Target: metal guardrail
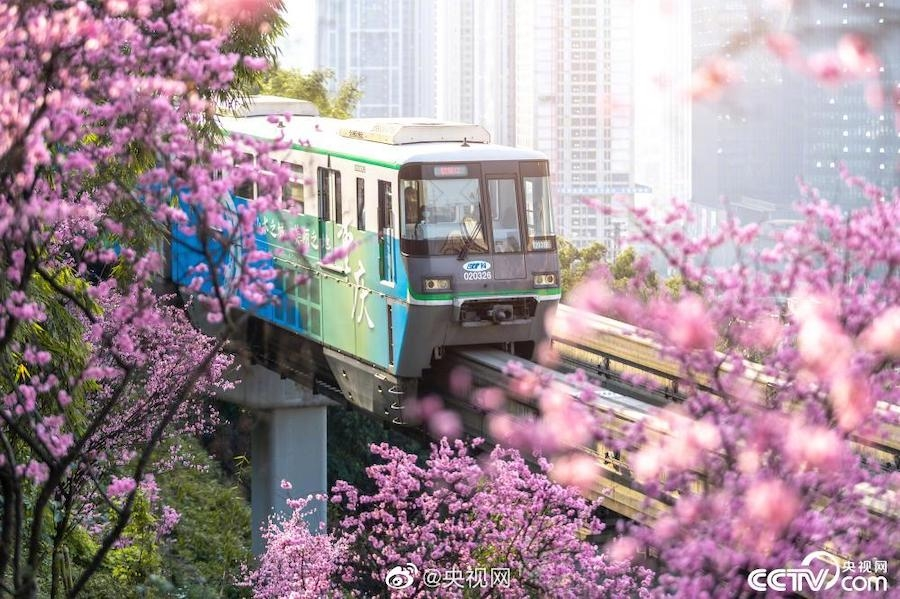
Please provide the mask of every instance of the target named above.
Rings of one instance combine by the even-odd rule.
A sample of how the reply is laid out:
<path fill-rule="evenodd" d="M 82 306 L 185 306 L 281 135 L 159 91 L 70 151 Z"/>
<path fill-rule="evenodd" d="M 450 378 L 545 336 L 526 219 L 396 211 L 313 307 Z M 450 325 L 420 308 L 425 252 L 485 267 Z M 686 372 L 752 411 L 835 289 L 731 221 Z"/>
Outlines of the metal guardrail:
<path fill-rule="evenodd" d="M 505 373 L 508 363 L 512 360 L 519 362 L 524 369 L 536 372 L 548 377 L 559 390 L 577 398 L 586 386 L 594 393 L 595 397 L 592 407 L 598 411 L 611 415 L 616 423 L 612 428 L 620 430 L 647 416 L 654 405 L 645 401 L 608 390 L 590 383 L 577 387 L 566 380 L 566 374 L 545 369 L 535 364 L 519 359 L 499 350 L 472 348 L 448 351 L 448 366 L 465 366 L 472 375 L 475 387 L 505 387 L 508 377 Z M 591 447 L 578 448 L 590 455 L 596 456 L 603 472 L 594 491 L 595 496 L 605 496 L 603 506 L 631 520 L 642 516 L 653 516 L 667 508 L 666 503 L 647 497 L 632 477 L 627 462 L 601 444 Z M 465 433 L 472 436 L 479 436 L 491 440 L 491 436 L 486 423 L 486 412 L 477 408 L 467 399 L 448 399 L 448 406 L 460 414 Z M 520 416 L 538 415 L 538 411 L 532 400 L 508 391 L 506 408 L 509 413 Z"/>
<path fill-rule="evenodd" d="M 605 495 L 604 507 L 631 519 L 641 516 L 656 516 L 675 500 L 661 501 L 647 497 L 633 478 L 626 460 L 599 444 L 593 447 L 579 448 L 584 452 L 597 458 L 604 472 L 594 492 Z M 496 349 L 460 348 L 448 352 L 448 364 L 463 365 L 472 373 L 474 385 L 506 387 L 506 370 L 510 361 L 518 361 L 524 370 L 535 371 L 549 378 L 550 382 L 574 397 L 579 396 L 584 387 L 577 387 L 567 381 L 565 373 L 546 369 Z M 608 373 L 600 372 L 602 381 L 589 382 L 585 385 L 593 391 L 596 398 L 591 407 L 613 416 L 613 428 L 618 430 L 648 416 L 651 411 L 664 403 L 659 395 L 642 393 L 632 385 Z M 467 400 L 458 399 L 448 402 L 461 416 L 465 433 L 491 439 L 485 420 L 486 413 L 478 409 Z M 514 415 L 537 416 L 538 411 L 532 400 L 508 392 L 507 410 Z M 898 453 L 889 445 L 874 445 L 863 439 L 857 441 L 857 448 L 882 460 L 896 460 Z M 888 501 L 870 494 L 864 501 L 871 512 L 883 516 Z M 610 381 L 636 393 L 618 393 L 604 388 Z"/>
<path fill-rule="evenodd" d="M 650 339 L 648 333 L 625 323 L 560 304 L 558 310 L 563 319 L 578 323 L 580 331 L 576 332 L 560 327 L 550 333 L 553 346 L 565 364 L 572 368 L 580 368 L 601 378 L 607 384 L 628 395 L 639 394 L 660 402 L 679 401 L 685 399 L 678 383 L 684 380 L 677 363 L 661 356 L 660 347 Z M 854 440 L 861 453 L 875 459 L 888 469 L 900 470 L 900 428 L 886 424 L 886 433 L 881 435 L 855 435 Z M 764 375 L 762 365 L 747 361 L 748 381 L 758 387 L 761 397 L 769 397 L 778 390 L 779 382 L 775 377 Z M 659 388 L 647 389 L 626 381 L 627 374 L 636 374 L 656 383 Z M 700 390 L 715 393 L 704 381 L 693 381 Z M 883 410 L 887 406 L 878 406 Z"/>

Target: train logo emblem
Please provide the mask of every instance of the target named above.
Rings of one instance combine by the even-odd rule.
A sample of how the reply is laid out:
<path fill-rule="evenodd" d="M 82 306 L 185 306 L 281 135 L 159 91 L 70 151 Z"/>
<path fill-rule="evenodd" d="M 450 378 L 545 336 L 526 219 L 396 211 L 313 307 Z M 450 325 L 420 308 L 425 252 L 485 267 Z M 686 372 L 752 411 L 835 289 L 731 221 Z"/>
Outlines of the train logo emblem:
<path fill-rule="evenodd" d="M 464 271 L 469 272 L 481 272 L 490 270 L 491 266 L 490 262 L 481 260 L 474 260 L 466 262 L 463 266 Z"/>

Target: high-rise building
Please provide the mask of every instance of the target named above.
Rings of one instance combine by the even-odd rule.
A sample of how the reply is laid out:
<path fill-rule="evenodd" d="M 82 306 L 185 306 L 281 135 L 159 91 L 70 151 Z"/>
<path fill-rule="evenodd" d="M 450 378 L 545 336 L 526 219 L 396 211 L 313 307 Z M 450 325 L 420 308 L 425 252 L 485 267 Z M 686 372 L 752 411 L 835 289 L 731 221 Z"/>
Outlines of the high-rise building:
<path fill-rule="evenodd" d="M 753 35 L 760 27 L 780 27 L 774 20 L 783 18 L 780 12 L 765 9 L 766 0 L 695 0 L 692 4 L 693 68 L 700 69 L 711 60 L 724 60 L 734 65 L 736 83 L 720 98 L 694 100 L 692 119 L 692 198 L 695 203 L 718 208 L 723 202 L 749 198 L 787 206 L 796 195 L 795 177 L 799 174 L 803 141 L 797 130 L 803 119 L 797 77 Z"/>
<path fill-rule="evenodd" d="M 432 2 L 418 2 L 414 0 L 319 0 L 317 5 L 318 23 L 318 44 L 317 63 L 319 67 L 334 69 L 338 81 L 353 77 L 358 78 L 363 95 L 357 110 L 357 116 L 434 116 L 435 110 L 434 86 L 435 26 Z"/>
<path fill-rule="evenodd" d="M 304 72 L 308 72 L 316 68 L 317 36 L 316 27 L 311 26 L 317 22 L 316 15 L 316 0 L 292 0 L 285 3 L 284 17 L 287 25 L 284 35 L 279 41 L 278 46 L 280 52 L 278 63 L 281 68 L 298 69 Z"/>
<path fill-rule="evenodd" d="M 515 1 L 511 0 L 499 0 L 488 2 L 473 0 L 436 2 L 436 18 L 438 23 L 436 47 L 436 110 L 439 118 L 480 124 L 490 131 L 494 142 L 510 145 L 515 144 L 516 47 L 515 43 L 516 19 Z"/>
<path fill-rule="evenodd" d="M 478 1 L 345 0 L 338 2 L 319 2 L 319 65 L 335 68 L 339 79 L 354 76 L 361 77 L 363 94 L 358 116 L 430 116 L 479 123 L 489 129 L 495 142 L 533 147 L 548 154 L 555 185 L 559 232 L 580 247 L 601 240 L 614 256 L 621 249 L 629 227 L 625 217 L 602 214 L 589 205 L 633 204 L 635 194 L 649 191 L 634 181 L 634 0 L 588 0 Z"/>
<path fill-rule="evenodd" d="M 864 200 L 848 192 L 840 180 L 836 168 L 844 161 L 853 173 L 888 187 L 899 184 L 897 161 L 900 155 L 890 102 L 893 83 L 886 87 L 884 106 L 878 110 L 866 101 L 866 85 L 877 85 L 885 70 L 863 77 L 847 77 L 834 84 L 821 84 L 795 65 L 787 65 L 767 49 L 759 32 L 785 30 L 798 38 L 800 56 L 809 57 L 819 52 L 834 53 L 842 36 L 852 32 L 871 40 L 876 53 L 893 69 L 900 54 L 900 30 L 885 23 L 896 22 L 897 2 L 860 2 L 796 3 L 778 9 L 763 0 L 693 0 L 692 8 L 694 67 L 699 67 L 712 56 L 721 56 L 735 63 L 740 80 L 717 103 L 695 103 L 693 113 L 693 202 L 718 210 L 722 197 L 733 203 L 766 202 L 775 205 L 775 212 L 759 211 L 760 217 L 790 217 L 792 203 L 799 198 L 797 177 L 819 188 L 825 197 L 848 207 Z"/>
<path fill-rule="evenodd" d="M 646 201 L 656 214 L 664 212 L 674 196 L 687 202 L 691 196 L 691 125 L 692 105 L 686 92 L 691 80 L 691 11 L 689 2 L 673 2 L 665 9 L 645 12 L 634 24 L 635 70 L 634 118 L 635 136 L 635 180 L 650 187 L 652 191 L 646 197 L 638 196 L 635 201 Z"/>
<path fill-rule="evenodd" d="M 849 207 L 865 201 L 857 194 L 850 194 L 837 176 L 836 167 L 843 161 L 851 172 L 889 189 L 900 184 L 900 131 L 896 130 L 891 96 L 894 89 L 900 90 L 896 83 L 897 71 L 900 66 L 900 32 L 897 0 L 883 1 L 837 1 L 818 6 L 814 12 L 799 4 L 791 15 L 790 27 L 804 31 L 804 41 L 810 52 L 833 50 L 840 36 L 851 32 L 862 36 L 871 43 L 873 52 L 880 58 L 882 65 L 861 77 L 847 80 L 839 85 L 826 86 L 805 80 L 803 88 L 803 111 L 805 116 L 801 173 L 805 180 L 819 189 L 825 197 Z M 879 92 L 883 95 L 881 108 L 871 95 Z"/>
<path fill-rule="evenodd" d="M 632 203 L 636 191 L 645 191 L 634 182 L 633 75 L 633 2 L 629 0 L 565 0 L 557 2 L 520 3 L 517 13 L 516 52 L 517 63 L 516 138 L 518 142 L 535 147 L 550 156 L 556 191 L 558 232 L 580 247 L 597 240 L 605 243 L 613 255 L 621 249 L 627 230 L 627 221 L 621 217 L 601 214 L 589 204 Z"/>

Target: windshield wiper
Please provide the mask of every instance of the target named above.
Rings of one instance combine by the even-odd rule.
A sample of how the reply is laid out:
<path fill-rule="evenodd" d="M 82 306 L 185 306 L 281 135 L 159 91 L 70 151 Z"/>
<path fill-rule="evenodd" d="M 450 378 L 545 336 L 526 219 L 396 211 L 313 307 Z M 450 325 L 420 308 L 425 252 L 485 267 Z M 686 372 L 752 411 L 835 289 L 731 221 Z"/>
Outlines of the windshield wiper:
<path fill-rule="evenodd" d="M 467 229 L 463 223 L 462 227 L 466 235 L 463 245 L 458 255 L 458 260 L 465 260 L 471 247 L 482 227 L 482 223 L 480 220 L 470 236 Z"/>

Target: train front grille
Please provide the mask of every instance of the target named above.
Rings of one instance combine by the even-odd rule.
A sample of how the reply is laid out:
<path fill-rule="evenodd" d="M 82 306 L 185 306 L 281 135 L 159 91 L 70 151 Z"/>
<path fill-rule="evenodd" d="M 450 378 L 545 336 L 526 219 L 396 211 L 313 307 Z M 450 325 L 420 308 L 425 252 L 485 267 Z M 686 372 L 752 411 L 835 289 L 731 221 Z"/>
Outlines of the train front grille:
<path fill-rule="evenodd" d="M 478 300 L 469 300 L 462 303 L 459 310 L 459 320 L 464 323 L 492 322 L 497 323 L 521 321 L 533 318 L 536 312 L 537 302 L 535 298 L 504 298 L 500 299 Z"/>

